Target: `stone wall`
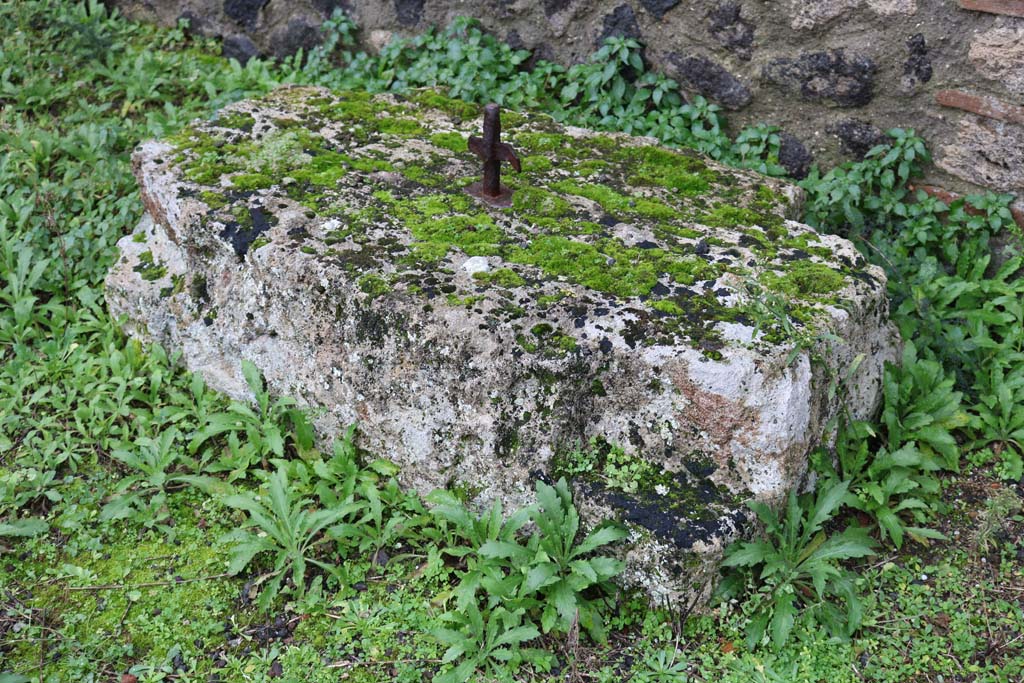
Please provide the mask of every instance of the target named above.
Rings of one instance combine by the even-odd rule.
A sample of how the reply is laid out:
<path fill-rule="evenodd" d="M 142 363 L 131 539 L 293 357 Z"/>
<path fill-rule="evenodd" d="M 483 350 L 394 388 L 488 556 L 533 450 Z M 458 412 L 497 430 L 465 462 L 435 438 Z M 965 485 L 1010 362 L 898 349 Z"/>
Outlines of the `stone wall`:
<path fill-rule="evenodd" d="M 1024 47 L 1024 0 L 651 0 L 338 0 L 107 0 L 132 17 L 172 24 L 184 16 L 202 34 L 223 37 L 225 53 L 243 60 L 255 54 L 281 56 L 316 43 L 320 22 L 336 7 L 343 7 L 361 28 L 366 46 L 381 46 L 391 35 L 407 35 L 447 24 L 458 15 L 476 16 L 494 35 L 547 59 L 567 64 L 584 60 L 607 35 L 628 35 L 645 42 L 648 62 L 677 80 L 686 93 L 700 93 L 724 107 L 733 127 L 766 121 L 785 130 L 784 163 L 790 170 L 805 167 L 812 160 L 825 166 L 865 153 L 889 127 L 913 127 L 927 139 L 936 159 L 926 186 L 932 192 L 966 192 L 982 188 L 1015 193 L 1024 189 Z"/>

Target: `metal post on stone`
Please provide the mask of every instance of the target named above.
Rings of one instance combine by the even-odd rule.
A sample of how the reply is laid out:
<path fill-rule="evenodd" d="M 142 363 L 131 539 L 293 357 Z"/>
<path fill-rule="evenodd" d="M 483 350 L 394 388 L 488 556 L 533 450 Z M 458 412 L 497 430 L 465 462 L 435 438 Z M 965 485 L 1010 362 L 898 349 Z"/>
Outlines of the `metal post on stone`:
<path fill-rule="evenodd" d="M 492 103 L 484 107 L 483 137 L 471 136 L 468 141 L 468 148 L 483 161 L 483 176 L 482 180 L 467 187 L 468 193 L 490 204 L 503 207 L 511 205 L 512 191 L 500 183 L 500 165 L 502 161 L 509 163 L 518 172 L 522 171 L 520 162 L 513 148 L 509 145 L 500 141 L 501 126 L 499 105 Z"/>

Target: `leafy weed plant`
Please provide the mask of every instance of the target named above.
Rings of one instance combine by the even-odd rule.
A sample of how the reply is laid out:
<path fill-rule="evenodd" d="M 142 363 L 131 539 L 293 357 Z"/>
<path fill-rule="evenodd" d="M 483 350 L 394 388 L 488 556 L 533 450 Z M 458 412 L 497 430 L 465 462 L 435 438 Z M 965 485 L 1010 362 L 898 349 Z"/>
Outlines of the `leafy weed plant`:
<path fill-rule="evenodd" d="M 610 557 L 591 555 L 594 551 L 625 537 L 625 530 L 615 525 L 600 526 L 578 543 L 576 539 L 580 531 L 580 522 L 567 482 L 561 478 L 553 487 L 539 481 L 536 486 L 537 504 L 531 511 L 530 519 L 536 526 L 537 532 L 530 535 L 526 543 L 494 540 L 484 544 L 479 551 L 482 557 L 504 564 L 509 576 L 515 587 L 504 594 L 512 597 L 512 604 L 520 604 L 540 614 L 540 624 L 545 634 L 553 629 L 564 633 L 577 623 L 599 642 L 604 641 L 605 633 L 601 611 L 601 599 L 588 597 L 586 591 L 592 589 L 599 595 L 610 591 L 610 580 L 622 571 L 623 563 Z"/>
<path fill-rule="evenodd" d="M 280 469 L 269 478 L 266 499 L 245 493 L 234 494 L 223 499 L 223 505 L 245 511 L 249 518 L 249 525 L 223 536 L 221 542 L 232 544 L 229 572 L 235 574 L 245 569 L 257 554 L 269 553 L 273 556 L 272 571 L 262 578 L 270 578 L 259 597 L 261 607 L 268 609 L 290 571 L 292 584 L 300 596 L 306 588 L 306 568 L 312 564 L 330 574 L 336 570 L 336 565 L 319 559 L 318 546 L 331 540 L 321 532 L 348 515 L 365 507 L 365 503 L 352 501 L 329 509 L 310 509 L 311 499 L 296 497 L 291 490 L 285 472 Z"/>
<path fill-rule="evenodd" d="M 209 439 L 226 435 L 227 447 L 216 461 L 200 463 L 208 472 L 228 471 L 228 481 L 245 477 L 250 467 L 260 462 L 265 468 L 269 457 L 283 458 L 285 454 L 287 433 L 292 435 L 291 444 L 301 452 L 313 448 L 313 434 L 312 427 L 303 411 L 295 408 L 295 400 L 288 398 L 272 399 L 256 366 L 250 360 L 243 360 L 241 364 L 242 372 L 256 400 L 256 409 L 245 403 L 233 400 L 225 411 L 211 414 L 207 418 L 206 424 L 189 442 L 189 451 L 196 454 Z"/>
<path fill-rule="evenodd" d="M 834 636 L 849 638 L 859 627 L 862 616 L 862 604 L 856 592 L 853 573 L 838 566 L 841 560 L 862 558 L 874 554 L 875 544 L 863 529 L 848 527 L 840 533 L 828 534 L 823 528 L 839 508 L 847 494 L 849 482 L 838 482 L 820 489 L 816 495 L 799 496 L 791 491 L 783 515 L 756 501 L 750 505 L 766 528 L 766 539 L 758 541 L 743 542 L 730 547 L 723 561 L 724 566 L 744 569 L 761 585 L 744 608 L 749 611 L 750 622 L 747 628 L 747 646 L 753 649 L 768 632 L 775 648 L 784 646 L 803 605 L 802 616 L 826 626 Z M 736 581 L 724 583 L 723 595 L 728 596 L 733 592 Z M 846 605 L 842 612 L 834 603 L 837 599 Z"/>

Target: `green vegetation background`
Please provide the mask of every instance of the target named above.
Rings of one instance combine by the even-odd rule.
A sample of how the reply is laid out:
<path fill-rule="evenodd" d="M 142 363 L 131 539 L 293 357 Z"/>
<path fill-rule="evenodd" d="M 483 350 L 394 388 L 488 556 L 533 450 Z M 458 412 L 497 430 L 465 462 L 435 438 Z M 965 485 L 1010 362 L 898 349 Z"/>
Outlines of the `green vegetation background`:
<path fill-rule="evenodd" d="M 255 60 L 245 66 L 221 60 L 213 43 L 126 22 L 95 2 L 26 1 L 0 5 L 0 623 L 0 681 L 110 681 L 128 672 L 142 681 L 223 681 L 444 680 L 745 681 L 1017 681 L 1024 677 L 1020 495 L 1024 433 L 1024 286 L 1019 255 L 994 265 L 989 240 L 1011 228 L 1007 196 L 982 195 L 948 205 L 905 189 L 928 155 L 922 141 L 899 129 L 863 161 L 806 178 L 808 223 L 848 236 L 889 272 L 893 313 L 908 343 L 902 368 L 887 368 L 884 411 L 877 423 L 843 423 L 836 448 L 816 454 L 819 492 L 791 499 L 783 512 L 755 509 L 768 529 L 767 541 L 734 546 L 721 598 L 709 615 L 691 616 L 681 606 L 653 611 L 607 582 L 620 567 L 600 551 L 622 535 L 613 525 L 582 537 L 566 487 L 537 487 L 543 503 L 502 521 L 501 514 L 470 515 L 456 493 L 436 493 L 432 508 L 396 487 L 393 466 L 357 450 L 351 433 L 328 453 L 316 452 L 305 413 L 267 395 L 255 368 L 245 368 L 259 404 L 242 406 L 211 392 L 158 348 L 144 348 L 122 336 L 104 308 L 101 285 L 121 238 L 143 212 L 127 159 L 137 141 L 169 134 L 231 102 L 291 81 L 376 91 L 444 84 L 452 97 L 542 109 L 571 124 L 652 135 L 669 145 L 691 146 L 728 163 L 780 176 L 777 131 L 761 125 L 730 138 L 716 108 L 699 98 L 684 104 L 674 82 L 645 70 L 636 42 L 612 39 L 589 62 L 567 69 L 545 63 L 520 70 L 527 56 L 482 34 L 468 22 L 389 46 L 376 58 L 352 51 L 353 25 L 339 15 L 328 26 L 326 47 L 279 64 Z M 791 319 L 783 298 L 757 298 L 758 321 L 812 353 L 824 343 Z M 622 479 L 617 454 L 581 450 L 573 463 Z"/>

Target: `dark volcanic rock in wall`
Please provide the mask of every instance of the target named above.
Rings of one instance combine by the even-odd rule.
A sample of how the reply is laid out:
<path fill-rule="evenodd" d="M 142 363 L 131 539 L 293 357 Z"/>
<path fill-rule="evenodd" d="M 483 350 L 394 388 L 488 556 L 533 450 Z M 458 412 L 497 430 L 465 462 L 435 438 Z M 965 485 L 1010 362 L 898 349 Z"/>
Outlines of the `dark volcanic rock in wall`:
<path fill-rule="evenodd" d="M 780 136 L 779 162 L 788 172 L 792 176 L 802 180 L 808 174 L 813 157 L 800 140 L 791 134 L 782 132 Z"/>
<path fill-rule="evenodd" d="M 504 42 L 510 46 L 514 50 L 520 50 L 529 49 L 517 30 L 513 29 L 506 34 Z"/>
<path fill-rule="evenodd" d="M 645 9 L 653 15 L 660 21 L 666 13 L 678 4 L 680 0 L 640 0 Z"/>
<path fill-rule="evenodd" d="M 675 68 L 674 77 L 702 94 L 719 103 L 725 108 L 735 110 L 746 106 L 752 100 L 752 94 L 749 88 L 736 77 L 719 64 L 703 56 L 688 56 L 672 53 L 669 57 L 669 61 Z"/>
<path fill-rule="evenodd" d="M 335 9 L 342 9 L 348 13 L 351 9 L 350 3 L 345 0 L 312 0 L 312 6 L 319 11 L 325 16 L 330 16 Z"/>
<path fill-rule="evenodd" d="M 532 68 L 539 61 L 544 61 L 557 63 L 557 55 L 549 43 L 541 43 L 533 47 L 531 56 L 527 63 L 527 68 Z"/>
<path fill-rule="evenodd" d="M 544 9 L 545 15 L 549 17 L 565 9 L 571 2 L 571 0 L 544 0 Z"/>
<path fill-rule="evenodd" d="M 529 58 L 523 62 L 518 67 L 520 71 L 529 71 L 533 70 L 538 62 L 542 60 L 550 62 L 556 62 L 556 55 L 550 45 L 546 43 L 541 43 L 532 47 L 528 46 L 516 29 L 509 31 L 504 41 L 514 50 L 526 50 L 530 52 Z"/>
<path fill-rule="evenodd" d="M 225 0 L 223 5 L 224 13 L 230 18 L 242 25 L 247 27 L 251 27 L 255 25 L 257 21 L 259 12 L 267 2 L 269 0 Z"/>
<path fill-rule="evenodd" d="M 420 21 L 424 4 L 424 0 L 395 0 L 395 6 L 397 19 L 400 24 L 404 26 L 415 26 Z"/>
<path fill-rule="evenodd" d="M 596 42 L 600 46 L 608 37 L 622 37 L 640 39 L 642 35 L 634 12 L 631 6 L 627 4 L 621 4 L 603 18 L 603 29 Z"/>
<path fill-rule="evenodd" d="M 512 6 L 515 0 L 492 0 L 489 2 L 485 3 L 485 11 L 493 18 L 506 19 L 514 15 L 514 9 Z"/>
<path fill-rule="evenodd" d="M 877 68 L 873 60 L 865 55 L 857 54 L 847 55 L 843 48 L 823 52 L 805 53 L 794 59 L 782 58 L 774 60 L 764 68 L 762 75 L 765 80 L 786 90 L 799 93 L 802 98 L 809 101 L 827 101 L 842 107 L 856 107 L 868 104 L 873 96 L 874 74 Z"/>
<path fill-rule="evenodd" d="M 202 17 L 189 10 L 186 10 L 178 16 L 178 22 L 184 21 L 188 23 L 185 29 L 186 35 L 190 35 L 207 36 L 211 35 L 210 27 L 207 21 Z"/>
<path fill-rule="evenodd" d="M 274 57 L 283 58 L 295 53 L 300 49 L 307 52 L 321 41 L 318 26 L 311 23 L 303 18 L 299 17 L 290 20 L 287 25 L 275 31 L 272 38 Z"/>
<path fill-rule="evenodd" d="M 754 34 L 754 25 L 741 17 L 741 4 L 730 0 L 719 4 L 710 13 L 708 19 L 708 31 L 719 43 L 742 59 L 747 60 L 751 59 Z"/>
<path fill-rule="evenodd" d="M 827 132 L 839 138 L 843 151 L 861 160 L 869 150 L 875 146 L 886 143 L 888 139 L 882 130 L 871 124 L 857 119 L 849 118 L 841 121 L 827 128 Z"/>
<path fill-rule="evenodd" d="M 244 35 L 239 34 L 225 37 L 222 43 L 222 56 L 229 59 L 237 59 L 243 66 L 252 58 L 259 56 L 260 52 L 255 43 L 248 37 Z"/>
<path fill-rule="evenodd" d="M 902 90 L 909 93 L 915 90 L 919 84 L 926 83 L 932 79 L 933 69 L 928 53 L 925 37 L 921 32 L 907 39 L 908 57 L 903 66 L 903 77 L 901 83 Z"/>

